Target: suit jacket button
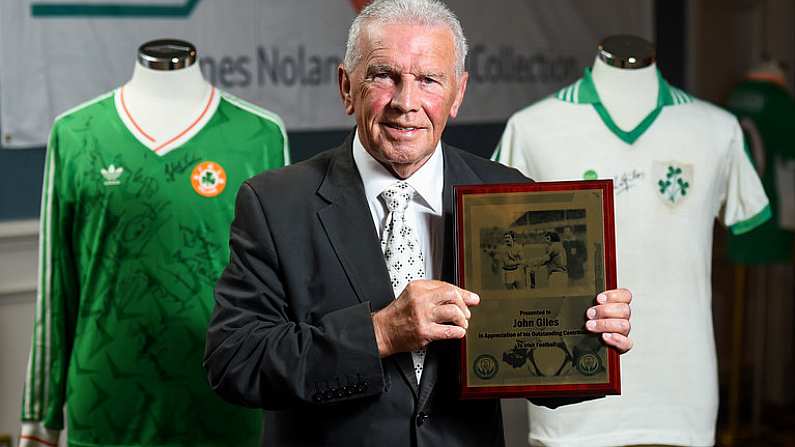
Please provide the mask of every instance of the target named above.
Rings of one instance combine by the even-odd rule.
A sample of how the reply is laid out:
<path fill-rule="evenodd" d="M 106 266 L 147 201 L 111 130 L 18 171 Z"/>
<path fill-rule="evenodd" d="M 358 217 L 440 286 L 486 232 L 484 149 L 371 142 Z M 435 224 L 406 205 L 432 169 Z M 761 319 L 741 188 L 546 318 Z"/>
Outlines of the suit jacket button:
<path fill-rule="evenodd" d="M 423 412 L 420 412 L 416 417 L 416 424 L 417 426 L 421 426 L 429 421 L 429 415 Z"/>
<path fill-rule="evenodd" d="M 333 398 L 334 398 L 334 392 L 332 389 L 328 389 L 323 393 L 324 399 L 325 400 L 329 400 Z"/>
<path fill-rule="evenodd" d="M 312 398 L 315 402 L 319 402 L 324 399 L 323 398 L 322 393 L 318 392 L 317 392 L 313 394 Z"/>

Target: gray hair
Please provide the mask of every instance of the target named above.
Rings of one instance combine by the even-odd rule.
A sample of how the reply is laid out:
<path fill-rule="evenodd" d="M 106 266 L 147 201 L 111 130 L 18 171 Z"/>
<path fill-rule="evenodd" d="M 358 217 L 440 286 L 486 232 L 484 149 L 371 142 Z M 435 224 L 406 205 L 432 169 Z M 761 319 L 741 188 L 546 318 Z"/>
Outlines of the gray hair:
<path fill-rule="evenodd" d="M 463 74 L 465 61 L 468 51 L 468 46 L 460 22 L 453 12 L 443 3 L 439 0 L 375 0 L 362 10 L 352 23 L 349 30 L 344 63 L 346 70 L 353 70 L 360 61 L 361 57 L 359 45 L 359 37 L 364 21 L 382 24 L 393 23 L 402 23 L 429 26 L 443 25 L 448 27 L 453 35 L 456 54 L 456 73 L 459 77 Z"/>

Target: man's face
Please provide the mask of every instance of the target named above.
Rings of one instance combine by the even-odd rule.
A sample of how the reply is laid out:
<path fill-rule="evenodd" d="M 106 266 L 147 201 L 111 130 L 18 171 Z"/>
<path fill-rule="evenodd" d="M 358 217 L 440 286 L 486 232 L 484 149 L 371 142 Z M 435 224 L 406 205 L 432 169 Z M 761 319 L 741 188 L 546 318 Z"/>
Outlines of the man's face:
<path fill-rule="evenodd" d="M 504 237 L 504 241 L 506 246 L 512 246 L 514 242 L 514 238 L 509 234 L 505 234 Z"/>
<path fill-rule="evenodd" d="M 448 119 L 456 117 L 466 88 L 467 74 L 457 77 L 455 71 L 456 56 L 452 32 L 445 26 L 429 26 L 394 24 L 363 26 L 359 44 L 361 59 L 350 73 L 340 66 L 339 71 L 340 92 L 348 114 L 354 114 L 362 145 L 375 158 L 400 178 L 407 178 L 423 165 L 432 154 L 441 136 Z"/>

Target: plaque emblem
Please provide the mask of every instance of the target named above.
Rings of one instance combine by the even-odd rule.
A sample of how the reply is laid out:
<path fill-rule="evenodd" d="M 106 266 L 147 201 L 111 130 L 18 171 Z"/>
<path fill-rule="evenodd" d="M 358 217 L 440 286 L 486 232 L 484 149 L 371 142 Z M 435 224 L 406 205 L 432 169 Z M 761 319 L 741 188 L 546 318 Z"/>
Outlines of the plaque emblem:
<path fill-rule="evenodd" d="M 473 364 L 473 371 L 480 379 L 487 380 L 492 378 L 498 373 L 498 364 L 496 358 L 487 354 L 483 354 L 476 358 Z"/>
<path fill-rule="evenodd" d="M 681 203 L 691 192 L 690 190 L 693 179 L 693 169 L 692 165 L 671 161 L 659 162 L 654 162 L 653 171 L 653 178 L 658 179 L 656 184 L 658 196 L 666 205 L 674 207 Z"/>
<path fill-rule="evenodd" d="M 576 361 L 575 366 L 579 372 L 586 376 L 590 376 L 600 371 L 601 369 L 601 360 L 597 354 L 591 353 L 587 353 L 578 357 Z"/>

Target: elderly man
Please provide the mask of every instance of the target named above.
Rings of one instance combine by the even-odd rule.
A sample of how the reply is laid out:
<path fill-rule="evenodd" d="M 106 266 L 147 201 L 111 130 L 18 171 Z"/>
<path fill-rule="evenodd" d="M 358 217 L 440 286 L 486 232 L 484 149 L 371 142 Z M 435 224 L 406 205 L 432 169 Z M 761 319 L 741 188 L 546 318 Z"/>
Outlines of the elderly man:
<path fill-rule="evenodd" d="M 344 64 L 339 69 L 339 89 L 346 111 L 355 116 L 356 130 L 342 145 L 307 161 L 256 176 L 244 184 L 238 193 L 236 217 L 231 229 L 231 259 L 216 288 L 216 304 L 207 339 L 205 364 L 212 387 L 228 401 L 266 409 L 264 445 L 367 445 L 498 446 L 504 444 L 498 400 L 461 401 L 457 397 L 457 347 L 468 326 L 469 306 L 478 305 L 479 296 L 450 284 L 454 273 L 451 185 L 529 181 L 518 172 L 439 143 L 446 121 L 458 113 L 468 81 L 463 67 L 467 49 L 459 22 L 438 0 L 378 0 L 363 10 L 351 26 Z M 603 333 L 604 341 L 622 351 L 629 349 L 629 291 L 614 290 L 601 293 L 586 317 L 588 330 Z"/>

